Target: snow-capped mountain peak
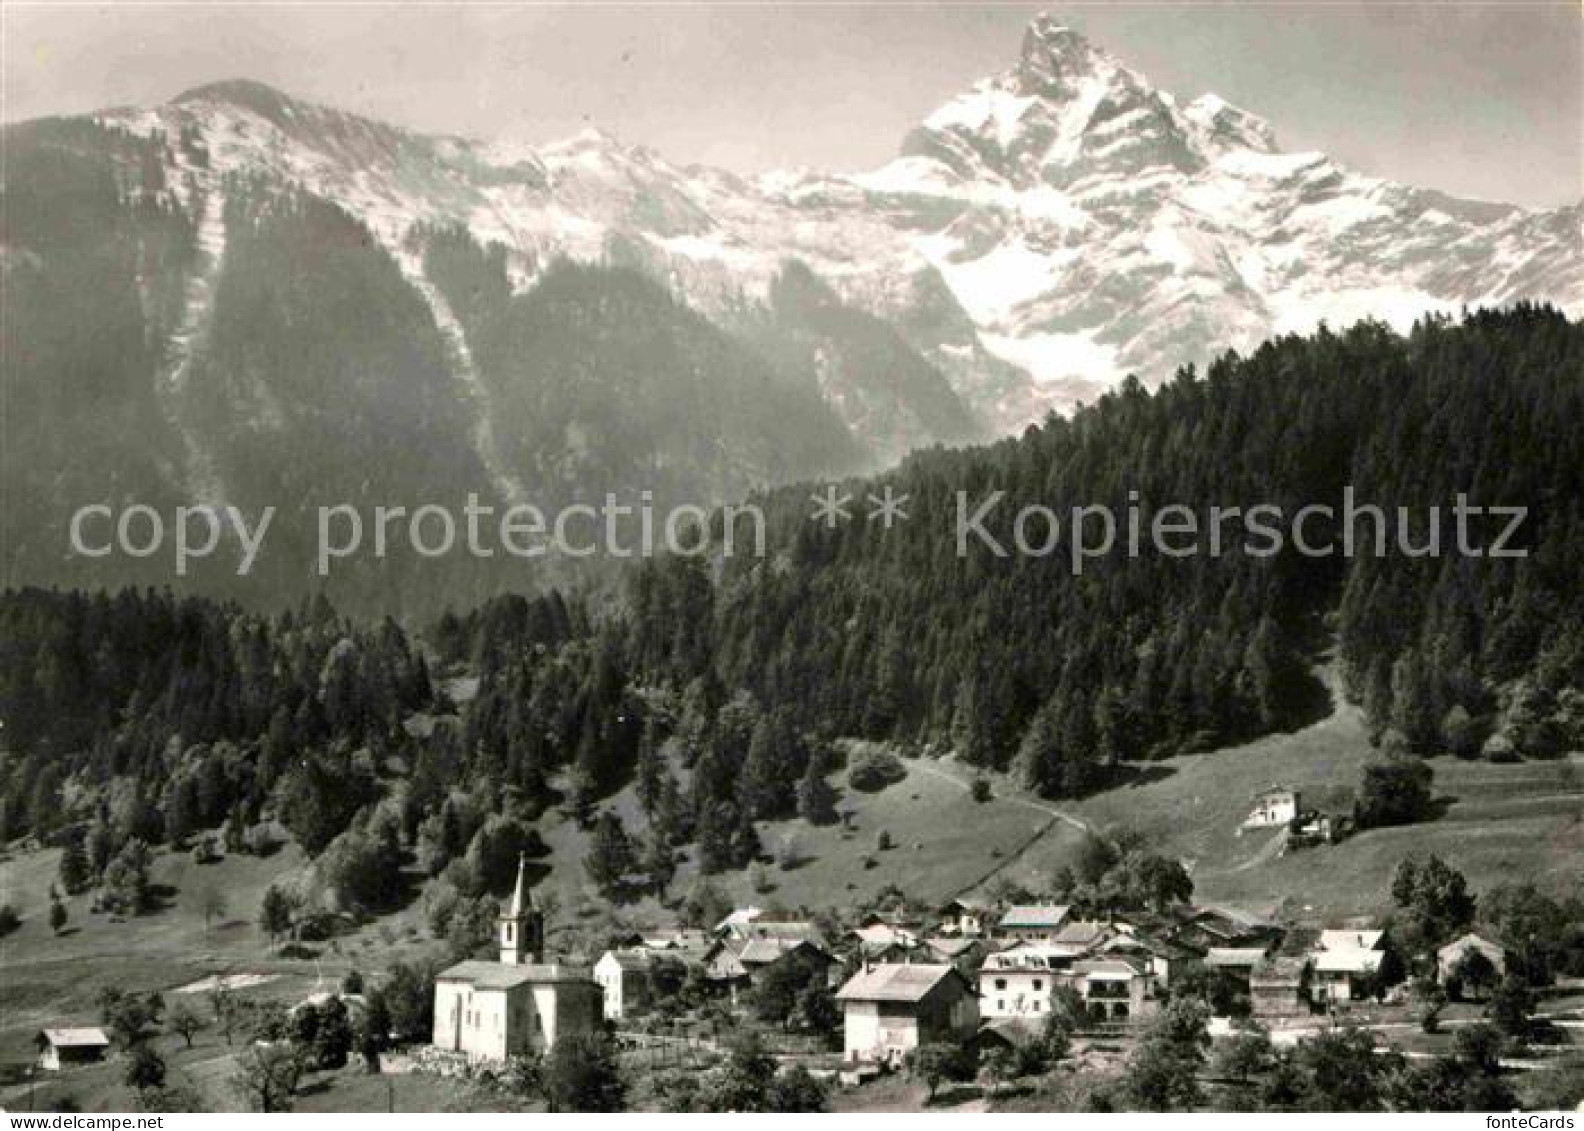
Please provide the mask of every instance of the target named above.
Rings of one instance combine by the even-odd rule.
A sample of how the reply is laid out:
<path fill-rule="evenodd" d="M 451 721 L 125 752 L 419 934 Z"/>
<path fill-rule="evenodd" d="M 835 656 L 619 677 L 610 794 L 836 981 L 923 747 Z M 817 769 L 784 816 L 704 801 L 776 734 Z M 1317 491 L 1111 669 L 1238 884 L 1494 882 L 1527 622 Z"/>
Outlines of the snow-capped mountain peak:
<path fill-rule="evenodd" d="M 1153 383 L 1228 346 L 1243 348 L 1270 334 L 1378 316 L 1400 326 L 1423 312 L 1538 297 L 1577 311 L 1584 302 L 1584 260 L 1576 208 L 1542 212 L 1463 201 L 1354 172 L 1319 154 L 1284 154 L 1269 123 L 1211 93 L 1182 103 L 1069 26 L 1043 14 L 1029 24 L 1014 62 L 941 105 L 903 139 L 899 158 L 867 174 L 792 172 L 745 178 L 720 170 L 682 167 L 594 128 L 548 146 L 427 136 L 300 100 L 246 79 L 210 84 L 151 111 L 108 112 L 100 119 L 141 133 L 192 138 L 209 160 L 204 170 L 178 159 L 176 192 L 224 172 L 278 178 L 331 200 L 365 224 L 424 287 L 415 239 L 438 226 L 460 225 L 482 243 L 500 245 L 514 288 L 525 289 L 550 258 L 597 259 L 619 247 L 709 315 L 729 318 L 745 299 L 763 301 L 788 260 L 803 263 L 843 301 L 892 324 L 950 380 L 958 395 L 993 428 L 1010 428 L 1095 395 L 1130 371 Z"/>
<path fill-rule="evenodd" d="M 1104 70 L 1114 69 L 1118 64 L 1111 56 L 1098 49 L 1076 30 L 1060 23 L 1048 14 L 1042 13 L 1032 20 L 1024 34 L 1019 61 L 1015 73 L 1017 81 L 1025 93 L 1050 98 L 1070 97 L 1080 80 Z"/>

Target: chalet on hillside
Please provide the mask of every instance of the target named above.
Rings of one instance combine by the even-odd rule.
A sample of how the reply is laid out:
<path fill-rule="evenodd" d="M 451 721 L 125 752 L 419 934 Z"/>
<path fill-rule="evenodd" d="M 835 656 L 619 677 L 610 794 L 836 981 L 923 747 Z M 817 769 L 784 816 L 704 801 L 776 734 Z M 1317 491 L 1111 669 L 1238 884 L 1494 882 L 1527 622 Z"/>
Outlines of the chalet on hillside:
<path fill-rule="evenodd" d="M 101 1028 L 95 1027 L 46 1028 L 36 1035 L 35 1044 L 38 1050 L 37 1065 L 43 1071 L 59 1071 L 68 1067 L 96 1062 L 105 1058 L 110 1046 L 110 1040 Z"/>
<path fill-rule="evenodd" d="M 969 982 L 954 966 L 943 964 L 886 964 L 863 970 L 847 981 L 836 994 L 844 1013 L 844 1058 L 850 1062 L 866 1061 L 898 1065 L 910 1050 L 935 1042 L 965 1043 L 973 1038 L 980 1022 L 976 999 Z"/>
<path fill-rule="evenodd" d="M 1299 790 L 1282 787 L 1276 787 L 1265 791 L 1255 797 L 1251 810 L 1242 823 L 1242 827 L 1248 829 L 1278 827 L 1288 825 L 1297 818 L 1301 810 L 1301 800 Z"/>

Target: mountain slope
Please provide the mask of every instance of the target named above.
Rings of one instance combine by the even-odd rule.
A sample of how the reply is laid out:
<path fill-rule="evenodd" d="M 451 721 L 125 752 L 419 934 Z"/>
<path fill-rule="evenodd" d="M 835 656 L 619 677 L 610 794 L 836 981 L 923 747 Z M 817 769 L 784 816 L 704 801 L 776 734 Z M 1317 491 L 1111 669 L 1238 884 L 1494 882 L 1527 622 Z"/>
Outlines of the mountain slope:
<path fill-rule="evenodd" d="M 1541 298 L 1576 312 L 1584 301 L 1584 253 L 1579 206 L 1542 212 L 1470 201 L 1358 174 L 1318 153 L 1284 153 L 1269 123 L 1210 94 L 1184 105 L 1069 28 L 1043 15 L 1028 26 L 1017 64 L 939 107 L 905 138 L 896 161 L 864 174 L 788 173 L 745 179 L 707 168 L 682 168 L 595 130 L 543 148 L 424 136 L 306 103 L 254 83 L 230 82 L 199 88 L 154 111 L 106 112 L 99 120 L 137 131 L 200 136 L 218 169 L 266 171 L 339 203 L 394 249 L 421 223 L 458 222 L 482 244 L 499 243 L 519 290 L 554 255 L 598 259 L 619 239 L 706 313 L 717 314 L 745 295 L 765 297 L 786 260 L 801 260 L 853 305 L 890 321 L 947 375 L 972 410 L 998 429 L 1012 429 L 1095 393 L 1131 371 L 1153 385 L 1185 361 L 1207 362 L 1214 348 L 1247 348 L 1268 335 L 1381 316 L 1401 328 L 1418 313 Z"/>
<path fill-rule="evenodd" d="M 942 105 L 904 139 L 898 159 L 869 174 L 785 173 L 752 178 L 673 163 L 595 131 L 544 147 L 420 135 L 239 80 L 196 88 L 163 105 L 5 128 L 6 403 L 31 428 L 8 427 L 6 536 L 17 580 L 160 580 L 159 563 L 119 561 L 115 578 L 101 578 L 57 538 L 75 506 L 105 498 L 153 502 L 260 500 L 314 467 L 320 487 L 407 505 L 476 491 L 504 502 L 655 489 L 708 504 L 775 482 L 883 468 L 915 448 L 1008 432 L 1095 396 L 1131 371 L 1149 387 L 1227 347 L 1246 351 L 1270 335 L 1376 317 L 1400 327 L 1425 311 L 1539 298 L 1574 313 L 1584 308 L 1581 206 L 1544 212 L 1466 201 L 1357 174 L 1318 154 L 1283 153 L 1267 123 L 1210 95 L 1184 105 L 1071 30 L 1044 16 L 1029 25 L 1017 64 Z M 610 272 L 578 318 L 610 318 L 631 270 L 649 275 L 674 303 L 673 361 L 711 355 L 712 375 L 644 373 L 622 328 L 584 326 L 591 365 L 537 365 L 536 290 L 564 259 Z M 487 568 L 459 579 L 464 593 L 494 592 L 501 580 Z M 441 273 L 471 262 L 463 289 Z M 613 394 L 628 379 L 640 393 L 630 404 Z M 416 464 L 381 449 L 431 453 Z M 290 569 L 270 581 L 299 587 Z"/>

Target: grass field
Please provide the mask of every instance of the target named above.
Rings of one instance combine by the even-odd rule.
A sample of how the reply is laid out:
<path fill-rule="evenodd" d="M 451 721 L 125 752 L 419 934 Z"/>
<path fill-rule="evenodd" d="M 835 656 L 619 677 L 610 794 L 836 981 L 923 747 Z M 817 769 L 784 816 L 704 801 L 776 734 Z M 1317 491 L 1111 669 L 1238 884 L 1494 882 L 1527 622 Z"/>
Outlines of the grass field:
<path fill-rule="evenodd" d="M 739 903 L 818 907 L 854 904 L 892 883 L 928 903 L 1005 878 L 1039 891 L 1058 868 L 1070 862 L 1084 825 L 1102 830 L 1126 826 L 1141 832 L 1157 850 L 1182 860 L 1194 876 L 1197 898 L 1307 919 L 1373 914 L 1385 906 L 1392 871 L 1411 852 L 1435 852 L 1465 872 L 1475 890 L 1522 877 L 1559 892 L 1578 885 L 1584 842 L 1584 754 L 1549 762 L 1502 764 L 1434 758 L 1435 790 L 1444 810 L 1435 820 L 1409 827 L 1369 831 L 1336 846 L 1285 853 L 1274 831 L 1239 832 L 1256 792 L 1276 784 L 1299 788 L 1306 804 L 1346 813 L 1365 764 L 1378 756 L 1369 744 L 1360 709 L 1339 700 L 1330 714 L 1308 728 L 1209 753 L 1171 759 L 1146 766 L 1135 782 L 1080 801 L 1055 805 L 1027 795 L 1006 779 L 995 780 L 993 800 L 976 804 L 967 793 L 973 771 L 948 759 L 907 761 L 908 778 L 874 795 L 846 791 L 839 805 L 850 814 L 846 825 L 816 828 L 798 820 L 761 824 L 763 846 L 772 856 L 786 837 L 794 837 L 804 862 L 793 870 L 766 865 L 771 890 L 755 892 L 745 873 L 716 877 L 717 886 Z M 599 902 L 582 872 L 586 835 L 564 822 L 546 837 L 554 851 L 547 886 L 558 891 L 563 908 L 591 911 Z M 643 819 L 628 790 L 611 801 L 630 829 L 642 829 Z M 664 911 L 650 900 L 623 913 L 634 922 L 659 919 Z M 680 871 L 672 891 L 685 892 L 696 871 L 690 862 Z M 876 836 L 884 828 L 896 847 L 877 853 Z"/>
<path fill-rule="evenodd" d="M 814 826 L 800 819 L 760 823 L 760 838 L 767 855 L 776 858 L 790 837 L 802 862 L 790 870 L 773 861 L 765 866 L 770 889 L 756 892 L 747 873 L 731 873 L 711 878 L 721 891 L 739 903 L 817 908 L 858 904 L 890 883 L 921 898 L 935 900 L 970 888 L 1008 865 L 1029 842 L 1071 845 L 1078 834 L 1032 801 L 1008 794 L 980 804 L 970 798 L 965 776 L 924 760 L 905 762 L 908 777 L 875 794 L 844 791 L 838 807 L 849 815 L 842 825 Z M 557 892 L 563 907 L 573 909 L 599 902 L 582 869 L 588 836 L 567 821 L 547 830 L 552 869 L 541 885 Z M 629 789 L 610 801 L 630 829 L 642 831 L 644 820 Z M 690 853 L 671 888 L 674 893 L 686 893 L 698 873 Z M 631 920 L 655 919 L 662 909 L 651 899 L 625 910 Z M 876 848 L 881 830 L 889 832 L 894 846 L 883 853 Z M 830 779 L 840 789 L 845 781 L 839 772 Z"/>

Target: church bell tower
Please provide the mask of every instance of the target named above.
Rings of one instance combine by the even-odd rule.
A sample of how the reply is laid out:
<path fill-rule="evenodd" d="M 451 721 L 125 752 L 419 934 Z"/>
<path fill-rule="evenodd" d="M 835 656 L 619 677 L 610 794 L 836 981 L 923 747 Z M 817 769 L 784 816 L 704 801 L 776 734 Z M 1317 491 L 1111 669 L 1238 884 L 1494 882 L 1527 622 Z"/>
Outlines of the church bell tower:
<path fill-rule="evenodd" d="M 540 963 L 543 956 L 543 921 L 540 912 L 534 907 L 525 878 L 525 857 L 520 855 L 517 875 L 509 910 L 498 920 L 499 960 L 502 964 L 517 965 Z"/>

